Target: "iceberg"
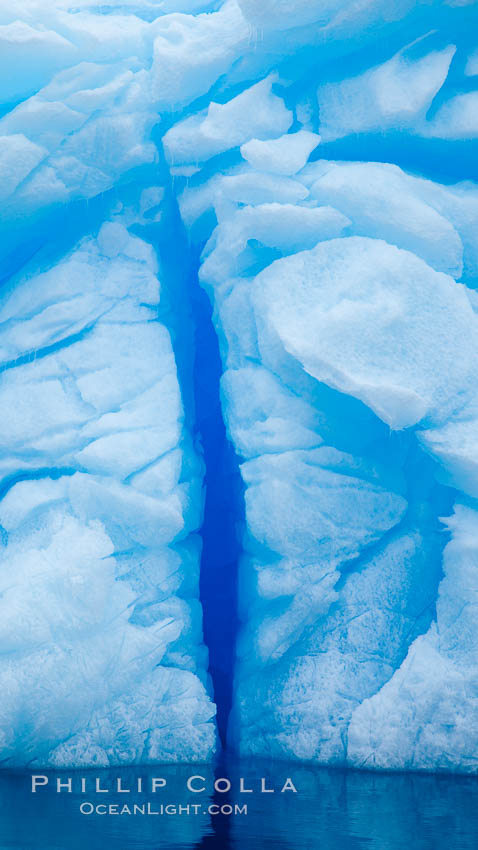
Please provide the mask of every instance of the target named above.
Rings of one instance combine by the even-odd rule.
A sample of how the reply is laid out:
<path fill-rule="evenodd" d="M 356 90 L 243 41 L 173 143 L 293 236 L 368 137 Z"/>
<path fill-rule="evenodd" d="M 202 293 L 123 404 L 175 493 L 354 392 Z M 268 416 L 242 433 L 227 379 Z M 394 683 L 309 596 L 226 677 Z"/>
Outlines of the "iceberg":
<path fill-rule="evenodd" d="M 4 765 L 54 767 L 212 761 L 223 746 L 243 754 L 381 769 L 476 772 L 475 604 L 478 386 L 478 195 L 476 168 L 477 98 L 473 3 L 370 0 L 284 3 L 267 0 L 56 1 L 20 0 L 15 7 L 0 1 L 0 191 L 1 197 L 0 476 L 0 757 Z"/>

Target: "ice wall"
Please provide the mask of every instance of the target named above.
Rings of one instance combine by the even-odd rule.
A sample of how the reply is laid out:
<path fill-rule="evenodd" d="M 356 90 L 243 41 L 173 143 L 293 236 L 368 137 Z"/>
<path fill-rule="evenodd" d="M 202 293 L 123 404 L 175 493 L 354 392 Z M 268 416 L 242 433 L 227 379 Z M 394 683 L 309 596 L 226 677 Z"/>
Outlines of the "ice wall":
<path fill-rule="evenodd" d="M 225 725 L 235 679 L 228 738 L 242 753 L 381 767 L 474 770 L 474 605 L 478 322 L 476 316 L 478 193 L 476 185 L 476 3 L 367 0 L 359 5 L 341 2 L 283 2 L 134 0 L 129 4 L 23 0 L 16 7 L 0 2 L 2 60 L 0 139 L 2 368 L 0 390 L 3 399 L 0 521 L 3 528 L 1 678 L 6 696 L 0 708 L 1 756 L 7 763 L 81 764 L 210 759 L 216 748 L 213 697 Z M 203 645 L 202 608 L 211 662 Z"/>
<path fill-rule="evenodd" d="M 22 100 L 2 117 L 2 253 L 4 282 L 0 297 L 1 347 L 1 487 L 2 565 L 1 570 L 0 757 L 4 765 L 102 766 L 126 763 L 210 760 L 216 748 L 215 711 L 207 670 L 209 657 L 203 642 L 199 582 L 204 468 L 192 429 L 191 391 L 185 378 L 192 356 L 181 352 L 182 335 L 187 335 L 187 318 L 173 316 L 174 299 L 158 234 L 164 231 L 165 182 L 150 131 L 158 119 L 146 90 L 143 62 L 150 61 L 152 45 L 141 47 L 147 25 L 133 16 L 99 16 L 94 13 L 25 3 L 23 21 L 9 21 L 4 7 L 1 32 L 19 62 L 23 48 L 34 53 L 28 78 L 13 65 L 4 78 L 5 94 Z"/>
<path fill-rule="evenodd" d="M 459 178 L 474 176 L 475 91 L 464 72 L 472 48 L 466 30 L 477 9 L 453 10 L 434 3 L 428 10 L 394 5 L 387 20 L 376 21 L 377 4 L 343 8 L 337 17 L 308 5 L 291 11 L 243 3 L 242 9 L 264 38 L 257 52 L 264 56 L 279 40 L 293 52 L 258 82 L 233 91 L 176 124 L 163 137 L 164 152 L 176 176 L 187 175 L 178 203 L 193 242 L 204 246 L 199 277 L 213 303 L 224 368 L 221 384 L 224 414 L 245 486 L 245 528 L 238 589 L 240 626 L 230 740 L 243 754 L 375 767 L 475 770 L 473 710 L 472 614 L 461 577 L 459 602 L 448 570 L 466 570 L 472 598 L 471 564 L 478 565 L 463 543 L 462 522 L 473 528 L 477 334 L 476 307 L 478 196 L 476 186 Z M 462 605 L 466 605 L 466 630 L 453 623 Z"/>
<path fill-rule="evenodd" d="M 87 237 L 51 269 L 6 284 L 1 297 L 2 349 L 1 406 L 6 413 L 0 425 L 2 488 L 0 511 L 4 549 L 1 576 L 1 754 L 7 764 L 31 762 L 60 766 L 207 759 L 215 747 L 214 710 L 206 689 L 207 652 L 203 646 L 198 591 L 199 541 L 196 532 L 201 516 L 201 468 L 186 427 L 169 329 L 157 319 L 159 292 L 156 261 L 150 246 L 132 235 L 117 221 L 102 225 L 97 238 Z"/>

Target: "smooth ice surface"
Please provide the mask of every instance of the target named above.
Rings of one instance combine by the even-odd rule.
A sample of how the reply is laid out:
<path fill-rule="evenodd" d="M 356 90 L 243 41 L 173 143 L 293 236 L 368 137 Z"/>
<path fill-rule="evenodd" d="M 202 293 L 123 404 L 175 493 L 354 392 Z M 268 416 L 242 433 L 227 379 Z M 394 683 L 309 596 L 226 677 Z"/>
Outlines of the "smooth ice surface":
<path fill-rule="evenodd" d="M 223 736 L 230 705 L 229 742 L 244 754 L 359 766 L 475 772 L 475 585 L 478 481 L 478 251 L 476 3 L 367 0 L 287 3 L 268 0 L 105 0 L 0 2 L 0 257 L 2 284 L 0 295 L 0 515 L 2 551 L 0 578 L 0 757 L 5 764 L 81 765 L 210 760 L 218 748 L 214 717 L 217 702 Z"/>
<path fill-rule="evenodd" d="M 450 277 L 434 271 L 410 253 L 377 239 L 351 237 L 323 242 L 309 252 L 302 252 L 275 262 L 257 277 L 252 288 L 252 298 L 258 323 L 263 328 L 264 342 L 259 344 L 263 362 L 269 362 L 269 351 L 281 343 L 285 353 L 292 355 L 317 380 L 363 401 L 392 428 L 397 429 L 423 422 L 440 422 L 473 395 L 477 365 L 478 324 L 464 289 Z M 437 338 L 442 341 L 436 350 Z"/>
<path fill-rule="evenodd" d="M 320 136 L 305 130 L 301 130 L 296 133 L 290 133 L 273 140 L 264 141 L 253 139 L 241 146 L 241 154 L 255 170 L 287 175 L 292 175 L 299 171 L 306 163 L 312 151 L 320 143 Z"/>
<path fill-rule="evenodd" d="M 406 846 L 447 850 L 451 846 L 464 850 L 475 850 L 478 838 L 478 790 L 474 777 L 441 776 L 406 773 L 375 773 L 371 771 L 345 771 L 309 764 L 304 765 L 229 757 L 221 767 L 221 774 L 231 778 L 230 804 L 242 808 L 247 795 L 248 816 L 222 817 L 206 812 L 202 817 L 172 816 L 164 818 L 158 836 L 157 817 L 82 815 L 79 808 L 85 797 L 81 792 L 80 776 L 73 776 L 72 793 L 55 793 L 55 774 L 50 774 L 49 785 L 38 790 L 36 794 L 24 793 L 30 782 L 30 773 L 2 771 L 0 775 L 0 791 L 4 804 L 0 813 L 0 828 L 3 839 L 11 850 L 50 850 L 54 841 L 78 850 L 86 844 L 93 850 L 115 850 L 119 846 L 154 850 L 179 847 L 183 850 L 234 850 L 243 846 L 261 847 L 266 832 L 276 850 L 308 850 L 318 844 L 330 850 L 343 850 L 343 846 L 386 846 L 388 850 L 402 850 Z M 161 773 L 168 785 L 155 795 L 118 793 L 115 788 L 118 770 L 114 768 L 93 771 L 101 779 L 101 787 L 111 789 L 106 801 L 118 812 L 138 806 L 159 811 L 159 793 L 163 804 L 173 806 L 193 804 L 198 798 L 185 790 L 191 771 L 190 765 L 161 765 Z M 121 770 L 123 787 L 134 787 L 140 777 L 146 787 L 158 773 L 158 767 L 137 766 Z M 201 797 L 205 809 L 215 799 L 210 790 L 214 779 L 212 766 L 201 765 L 197 772 L 204 776 L 207 790 Z M 246 777 L 250 788 L 259 789 L 263 777 L 275 793 L 240 793 L 240 777 Z M 288 773 L 299 790 L 297 794 L 278 791 L 278 779 Z"/>

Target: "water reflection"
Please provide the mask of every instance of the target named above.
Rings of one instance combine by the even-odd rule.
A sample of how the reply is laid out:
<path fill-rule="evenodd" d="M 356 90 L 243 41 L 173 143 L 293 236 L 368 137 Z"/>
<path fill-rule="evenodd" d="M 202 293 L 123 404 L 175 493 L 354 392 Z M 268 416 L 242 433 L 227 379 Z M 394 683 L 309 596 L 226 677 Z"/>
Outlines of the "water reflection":
<path fill-rule="evenodd" d="M 56 773 L 37 771 L 49 776 L 49 784 L 31 795 L 31 773 L 0 772 L 0 850 L 128 850 L 259 850 L 359 850 L 475 850 L 478 845 L 478 782 L 475 778 L 405 774 L 379 774 L 341 771 L 281 762 L 230 761 L 216 766 L 188 765 Z M 214 776 L 231 779 L 231 790 L 223 793 L 214 790 Z M 57 778 L 65 783 L 72 777 L 72 793 L 54 791 Z M 205 790 L 195 794 L 187 789 L 187 779 L 194 775 L 202 776 L 192 784 Z M 298 793 L 279 791 L 287 777 L 291 777 Z M 221 808 L 242 810 L 247 804 L 247 814 L 212 814 Z M 99 805 L 101 813 L 82 814 L 79 807 L 86 802 L 83 810 Z M 274 792 L 261 793 L 261 778 Z M 152 779 L 163 778 L 167 784 L 157 783 L 153 793 Z M 96 776 L 103 790 L 95 793 Z M 253 788 L 253 792 L 239 790 L 242 776 L 244 789 Z M 121 777 L 121 790 L 116 790 L 117 777 Z M 85 792 L 81 790 L 81 778 L 85 778 Z"/>

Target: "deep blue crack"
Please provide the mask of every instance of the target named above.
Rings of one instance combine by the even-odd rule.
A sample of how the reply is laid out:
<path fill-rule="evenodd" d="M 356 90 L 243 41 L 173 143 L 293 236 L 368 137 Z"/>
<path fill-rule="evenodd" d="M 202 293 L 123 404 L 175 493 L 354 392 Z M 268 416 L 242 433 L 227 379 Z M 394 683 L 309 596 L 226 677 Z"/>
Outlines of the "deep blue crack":
<path fill-rule="evenodd" d="M 226 747 L 228 721 L 232 706 L 236 640 L 239 623 L 237 609 L 237 579 L 244 514 L 243 485 L 239 470 L 239 463 L 233 447 L 227 437 L 220 396 L 220 382 L 222 371 L 218 337 L 212 321 L 212 306 L 198 279 L 201 248 L 190 244 L 179 211 L 173 184 L 166 189 L 165 203 L 166 213 L 160 225 L 133 229 L 154 243 L 161 260 L 162 304 L 160 308 L 160 319 L 167 321 L 171 334 L 185 411 L 186 424 L 204 461 L 204 502 L 203 521 L 199 533 L 202 539 L 202 553 L 200 567 L 200 599 L 202 607 L 204 640 L 209 652 L 209 671 L 217 714 L 217 726 L 222 745 Z"/>

